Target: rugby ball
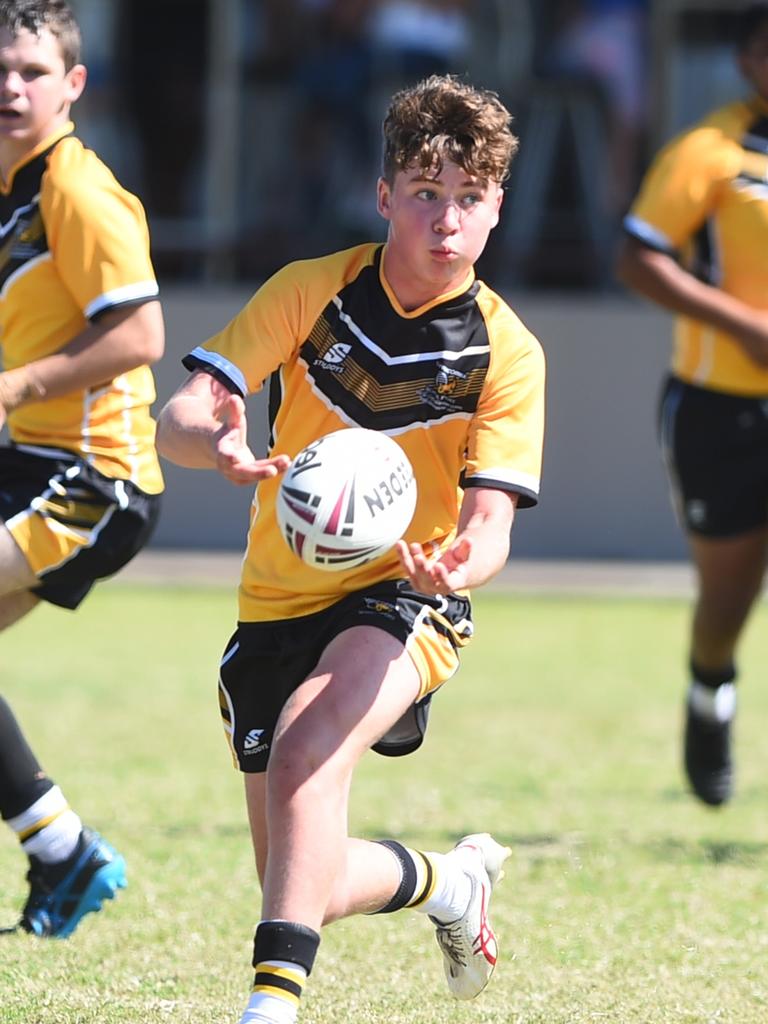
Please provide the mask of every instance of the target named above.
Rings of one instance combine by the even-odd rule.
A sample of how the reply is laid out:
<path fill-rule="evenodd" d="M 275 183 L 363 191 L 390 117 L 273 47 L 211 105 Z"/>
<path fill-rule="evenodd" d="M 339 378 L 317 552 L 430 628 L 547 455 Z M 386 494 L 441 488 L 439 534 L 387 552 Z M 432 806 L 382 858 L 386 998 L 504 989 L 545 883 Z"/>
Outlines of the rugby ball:
<path fill-rule="evenodd" d="M 281 478 L 277 497 L 276 514 L 282 534 L 292 551 L 308 565 L 327 571 L 342 571 L 362 565 L 387 552 L 404 533 L 411 522 L 416 505 L 417 489 L 411 465 L 400 445 L 386 434 L 362 428 L 347 428 L 321 436 L 299 452 Z"/>

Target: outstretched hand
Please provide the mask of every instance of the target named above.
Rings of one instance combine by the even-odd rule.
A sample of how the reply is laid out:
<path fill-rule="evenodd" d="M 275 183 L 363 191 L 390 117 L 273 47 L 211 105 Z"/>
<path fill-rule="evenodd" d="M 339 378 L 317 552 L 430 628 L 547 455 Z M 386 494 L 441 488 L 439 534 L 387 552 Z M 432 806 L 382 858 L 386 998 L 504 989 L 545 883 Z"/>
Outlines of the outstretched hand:
<path fill-rule="evenodd" d="M 290 463 L 290 458 L 286 455 L 279 455 L 265 459 L 257 459 L 247 444 L 247 423 L 244 400 L 238 395 L 230 394 L 222 405 L 218 414 L 224 424 L 218 434 L 216 440 L 216 468 L 225 478 L 238 485 L 252 484 L 260 480 L 275 476 L 286 470 Z"/>
<path fill-rule="evenodd" d="M 467 536 L 456 540 L 442 553 L 431 557 L 426 554 L 421 544 L 417 543 L 408 544 L 401 540 L 396 545 L 401 564 L 414 589 L 421 593 L 432 595 L 446 594 L 467 587 L 469 560 L 472 549 L 472 542 Z"/>

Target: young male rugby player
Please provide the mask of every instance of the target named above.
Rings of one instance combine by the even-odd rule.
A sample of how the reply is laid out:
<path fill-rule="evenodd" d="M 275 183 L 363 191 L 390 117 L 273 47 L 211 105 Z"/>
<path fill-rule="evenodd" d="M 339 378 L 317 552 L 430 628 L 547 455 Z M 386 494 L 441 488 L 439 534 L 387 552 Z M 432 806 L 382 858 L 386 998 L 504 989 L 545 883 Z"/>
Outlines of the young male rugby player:
<path fill-rule="evenodd" d="M 676 315 L 674 356 L 660 402 L 660 436 L 677 513 L 687 537 L 698 585 L 689 644 L 689 676 L 686 689 L 683 759 L 690 788 L 706 805 L 719 806 L 730 800 L 733 790 L 732 727 L 736 705 L 736 650 L 746 622 L 763 583 L 768 552 L 768 149 L 768 2 L 747 5 L 735 14 L 737 62 L 752 94 L 718 109 L 670 142 L 655 160 L 625 221 L 627 236 L 620 255 L 619 274 L 625 284 Z"/>
<path fill-rule="evenodd" d="M 384 122 L 384 167 L 378 186 L 378 210 L 389 226 L 386 244 L 369 244 L 285 267 L 264 285 L 226 328 L 184 359 L 192 375 L 160 413 L 158 435 L 159 452 L 182 466 L 216 469 L 233 483 L 257 485 L 240 590 L 239 623 L 222 659 L 219 692 L 221 712 L 235 761 L 245 774 L 248 811 L 264 900 L 254 946 L 255 982 L 242 1023 L 288 1024 L 296 1018 L 301 992 L 313 966 L 323 924 L 353 914 L 387 913 L 410 907 L 428 915 L 436 929 L 451 993 L 462 1000 L 474 997 L 486 986 L 496 963 L 496 942 L 488 917 L 488 902 L 508 851 L 486 834 L 467 835 L 447 854 L 416 851 L 396 841 L 368 842 L 347 835 L 348 794 L 355 765 L 369 748 L 392 755 L 409 753 L 422 743 L 429 698 L 458 668 L 458 652 L 472 637 L 468 590 L 489 580 L 506 562 L 515 508 L 537 502 L 543 431 L 544 360 L 540 346 L 500 297 L 474 277 L 473 267 L 499 217 L 503 184 L 517 143 L 510 130 L 510 115 L 495 95 L 447 77 L 433 77 L 395 95 Z M 280 535 L 274 514 L 279 475 L 305 444 L 330 431 L 355 426 L 384 431 L 401 443 L 419 482 L 417 509 L 404 541 L 386 555 L 355 569 L 331 574 L 308 567 L 292 554 Z M 270 380 L 270 455 L 260 459 L 248 448 L 244 399 Z"/>
<path fill-rule="evenodd" d="M 74 610 L 97 579 L 112 574 L 132 557 L 147 540 L 158 513 L 162 479 L 154 448 L 154 423 L 147 411 L 156 394 L 149 365 L 163 353 L 164 333 L 143 210 L 137 199 L 122 189 L 105 165 L 75 137 L 68 113 L 85 86 L 86 69 L 80 62 L 80 33 L 70 7 L 60 0 L 0 0 L 0 344 L 4 369 L 0 376 L 0 426 L 6 423 L 11 443 L 0 449 L 0 631 L 15 623 L 43 601 Z M 20 927 L 36 935 L 66 937 L 85 915 L 126 883 L 124 861 L 100 836 L 85 826 L 34 755 L 7 703 L 0 698 L 0 815 L 15 833 L 29 859 L 29 895 L 21 915 Z M 77 681 L 66 678 L 51 650 L 51 672 L 65 686 Z"/>

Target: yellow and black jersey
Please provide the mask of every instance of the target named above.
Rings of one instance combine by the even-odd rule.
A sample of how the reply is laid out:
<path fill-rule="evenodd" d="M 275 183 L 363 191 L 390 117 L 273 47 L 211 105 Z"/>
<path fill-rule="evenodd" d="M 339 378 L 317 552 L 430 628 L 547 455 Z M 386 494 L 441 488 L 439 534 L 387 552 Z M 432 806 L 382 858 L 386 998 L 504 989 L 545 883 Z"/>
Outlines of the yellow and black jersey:
<path fill-rule="evenodd" d="M 270 451 L 295 456 L 309 441 L 338 428 L 360 426 L 394 436 L 409 457 L 418 482 L 418 503 L 406 540 L 443 547 L 453 539 L 463 487 L 492 487 L 518 494 L 520 507 L 536 504 L 539 489 L 543 428 L 544 357 L 539 345 L 501 298 L 470 274 L 461 287 L 413 311 L 403 311 L 382 272 L 382 245 L 368 244 L 319 259 L 292 263 L 269 280 L 225 329 L 183 360 L 187 368 L 207 371 L 243 397 L 269 380 Z M 301 564 L 280 537 L 274 511 L 278 479 L 269 479 L 257 485 L 240 594 L 240 621 L 283 619 L 318 611 L 345 594 L 402 574 L 395 551 L 348 572 L 329 574 Z"/>
<path fill-rule="evenodd" d="M 639 195 L 624 223 L 628 233 L 646 245 L 677 257 L 684 266 L 702 280 L 719 288 L 759 310 L 768 310 L 768 104 L 757 97 L 748 102 L 736 102 L 714 112 L 691 130 L 677 137 L 661 151 L 647 174 Z M 673 373 L 687 382 L 707 388 L 746 395 L 768 395 L 768 370 L 758 367 L 730 335 L 682 315 L 676 321 Z"/>
<path fill-rule="evenodd" d="M 148 230 L 143 209 L 137 198 L 125 191 L 98 157 L 73 136 L 71 122 L 50 137 L 11 170 L 6 187 L 0 190 L 0 341 L 5 369 L 11 369 L 58 351 L 107 310 L 148 301 L 159 293 L 150 258 Z M 148 410 L 156 395 L 151 369 L 143 366 L 93 388 L 23 406 L 9 415 L 9 433 L 14 444 L 42 453 L 51 448 L 77 453 L 98 471 L 111 478 L 129 479 L 147 493 L 159 493 L 164 485 L 154 448 L 155 426 Z"/>

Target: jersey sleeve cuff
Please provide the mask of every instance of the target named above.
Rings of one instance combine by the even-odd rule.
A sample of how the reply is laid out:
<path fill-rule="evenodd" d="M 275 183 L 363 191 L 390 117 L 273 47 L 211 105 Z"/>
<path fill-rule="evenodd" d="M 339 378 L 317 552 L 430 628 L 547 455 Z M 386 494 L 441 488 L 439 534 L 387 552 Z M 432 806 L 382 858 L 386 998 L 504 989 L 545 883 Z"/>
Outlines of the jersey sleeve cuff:
<path fill-rule="evenodd" d="M 249 393 L 245 377 L 237 366 L 218 353 L 210 351 L 199 346 L 182 359 L 183 366 L 190 371 L 201 370 L 211 375 L 222 384 L 231 392 L 245 398 Z"/>
<path fill-rule="evenodd" d="M 462 476 L 461 486 L 465 489 L 482 487 L 499 490 L 518 495 L 518 508 L 531 508 L 537 506 L 539 499 L 539 485 L 536 479 L 526 474 L 516 474 L 508 472 L 491 470 L 484 473 L 474 474 L 470 477 Z"/>
<path fill-rule="evenodd" d="M 676 255 L 677 249 L 666 235 L 645 221 L 633 215 L 628 215 L 623 222 L 624 231 L 629 235 L 650 248 L 669 255 Z"/>
<path fill-rule="evenodd" d="M 95 321 L 107 311 L 129 305 L 138 305 L 155 299 L 159 293 L 159 288 L 156 281 L 145 281 L 114 289 L 99 296 L 87 305 L 83 311 L 86 318 L 90 321 Z"/>

